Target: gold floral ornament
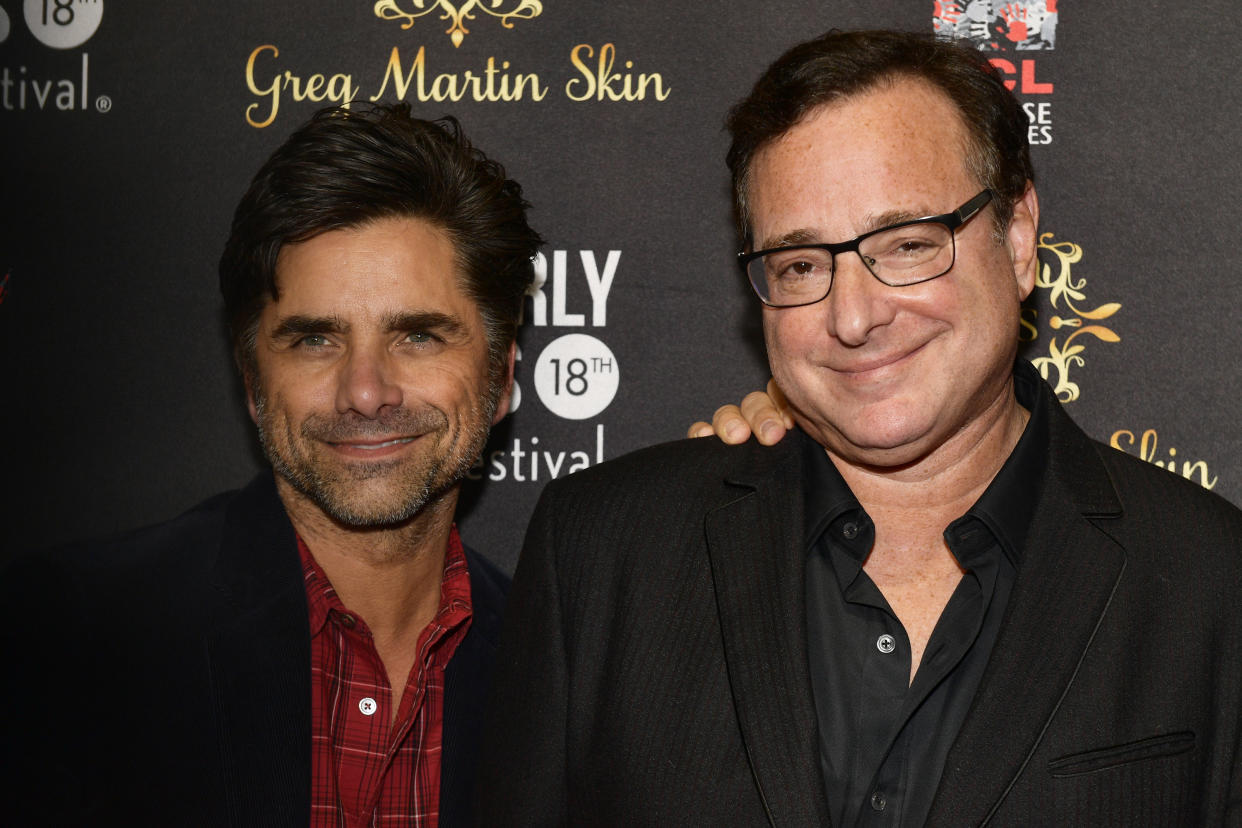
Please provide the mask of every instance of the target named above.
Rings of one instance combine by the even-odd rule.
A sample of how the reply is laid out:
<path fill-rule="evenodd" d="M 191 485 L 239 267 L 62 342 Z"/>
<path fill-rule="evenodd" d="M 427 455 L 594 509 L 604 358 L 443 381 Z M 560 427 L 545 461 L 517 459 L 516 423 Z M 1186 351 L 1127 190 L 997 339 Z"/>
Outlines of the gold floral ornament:
<path fill-rule="evenodd" d="M 1055 334 L 1050 343 L 1048 356 L 1033 359 L 1032 364 L 1038 369 L 1045 380 L 1051 381 L 1050 372 L 1056 371 L 1055 393 L 1062 402 L 1072 402 L 1080 396 L 1079 385 L 1069 379 L 1070 368 L 1084 366 L 1086 341 L 1075 343 L 1076 339 L 1088 334 L 1102 341 L 1116 343 L 1121 338 L 1110 328 L 1092 322 L 1110 317 L 1121 308 L 1121 304 L 1114 302 L 1105 303 L 1091 310 L 1080 310 L 1075 303 L 1087 301 L 1083 289 L 1087 283 L 1085 278 L 1074 280 L 1070 267 L 1081 260 L 1083 252 L 1080 246 L 1071 242 L 1051 243 L 1052 233 L 1045 233 L 1040 236 L 1038 248 L 1051 253 L 1055 258 L 1057 269 L 1054 279 L 1052 265 L 1042 262 L 1035 284 L 1037 288 L 1047 289 L 1053 310 L 1073 315 L 1051 315 L 1048 326 L 1054 331 L 1062 329 L 1074 329 L 1059 346 Z"/>
<path fill-rule="evenodd" d="M 378 0 L 373 9 L 377 17 L 387 20 L 402 20 L 402 29 L 410 29 L 418 18 L 440 10 L 439 19 L 452 23 L 446 31 L 455 47 L 459 47 L 468 31 L 464 21 L 473 21 L 477 10 L 498 19 L 505 28 L 513 28 L 512 19 L 531 19 L 542 14 L 541 0 L 512 0 L 516 5 L 509 11 L 504 10 L 511 0 L 466 0 L 457 6 L 450 0 Z M 401 8 L 401 3 L 411 3 L 414 10 L 408 11 Z"/>

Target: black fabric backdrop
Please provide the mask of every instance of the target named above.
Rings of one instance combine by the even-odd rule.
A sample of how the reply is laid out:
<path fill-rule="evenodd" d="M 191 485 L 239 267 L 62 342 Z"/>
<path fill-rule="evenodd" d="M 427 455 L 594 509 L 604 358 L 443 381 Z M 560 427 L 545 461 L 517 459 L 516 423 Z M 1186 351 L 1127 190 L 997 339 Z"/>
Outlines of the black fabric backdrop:
<path fill-rule="evenodd" d="M 0 0 L 0 346 L 5 394 L 0 416 L 0 459 L 8 486 L 0 505 L 5 556 L 18 548 L 122 530 L 173 515 L 213 492 L 241 485 L 261 464 L 225 340 L 214 270 L 236 201 L 265 155 L 315 109 L 345 96 L 410 101 L 419 116 L 457 115 L 478 144 L 505 163 L 534 203 L 533 222 L 547 236 L 545 283 L 528 306 L 518 371 L 520 407 L 496 429 L 460 517 L 465 539 L 511 569 L 538 489 L 553 475 L 683 433 L 685 425 L 766 381 L 757 307 L 734 266 L 722 116 L 769 62 L 789 45 L 830 27 L 943 28 L 971 37 L 1011 76 L 1031 118 L 1048 267 L 1021 329 L 1026 356 L 1036 361 L 1089 432 L 1242 503 L 1242 429 L 1234 413 L 1241 334 L 1236 323 L 1240 99 L 1235 70 L 1242 28 L 1234 2 L 924 2 L 881 0 L 702 4 L 579 0 L 403 0 L 272 0 L 262 3 L 128 3 L 117 0 Z"/>

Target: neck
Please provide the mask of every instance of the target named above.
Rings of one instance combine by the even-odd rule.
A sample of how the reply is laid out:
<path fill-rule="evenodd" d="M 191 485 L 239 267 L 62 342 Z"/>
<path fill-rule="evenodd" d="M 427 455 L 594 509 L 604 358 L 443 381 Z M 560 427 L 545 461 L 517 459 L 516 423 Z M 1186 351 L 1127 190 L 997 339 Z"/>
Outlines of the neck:
<path fill-rule="evenodd" d="M 409 521 L 393 526 L 358 528 L 340 524 L 278 476 L 277 488 L 293 526 L 327 576 L 344 605 L 364 619 L 377 641 L 415 639 L 434 617 L 440 604 L 442 573 L 458 495 L 457 487 L 431 502 Z"/>
<path fill-rule="evenodd" d="M 914 542 L 914 548 L 929 548 L 927 541 L 939 537 L 948 523 L 965 513 L 985 490 L 1014 449 L 1029 419 L 1029 412 L 1016 401 L 1010 384 L 1008 391 L 1000 396 L 983 414 L 927 455 L 913 463 L 896 467 L 882 467 L 851 463 L 829 451 L 830 457 L 860 503 L 876 523 L 877 541 L 884 538 L 902 547 Z"/>

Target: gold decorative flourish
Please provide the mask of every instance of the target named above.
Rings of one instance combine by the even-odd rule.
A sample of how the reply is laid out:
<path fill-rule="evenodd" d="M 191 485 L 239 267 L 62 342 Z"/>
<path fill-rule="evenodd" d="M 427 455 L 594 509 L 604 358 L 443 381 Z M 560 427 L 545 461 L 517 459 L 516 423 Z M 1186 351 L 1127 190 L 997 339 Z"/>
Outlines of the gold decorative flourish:
<path fill-rule="evenodd" d="M 1063 328 L 1076 329 L 1066 337 L 1060 346 L 1055 335 L 1050 342 L 1048 356 L 1033 359 L 1032 364 L 1038 369 L 1045 380 L 1049 380 L 1052 369 L 1056 370 L 1055 393 L 1062 402 L 1072 402 L 1080 396 L 1080 387 L 1069 378 L 1070 368 L 1085 365 L 1085 342 L 1073 343 L 1076 339 L 1087 333 L 1102 341 L 1115 343 L 1120 341 L 1120 337 L 1108 327 L 1090 323 L 1110 317 L 1121 308 L 1121 304 L 1114 302 L 1105 303 L 1090 310 L 1080 310 L 1075 303 L 1087 301 L 1084 292 L 1086 278 L 1076 280 L 1072 277 L 1071 266 L 1081 260 L 1083 252 L 1080 246 L 1071 242 L 1051 243 L 1053 233 L 1042 233 L 1037 247 L 1054 255 L 1057 265 L 1055 278 L 1049 263 L 1042 263 L 1035 283 L 1037 288 L 1047 289 L 1053 309 L 1073 316 L 1052 315 L 1048 325 L 1054 332 Z"/>
<path fill-rule="evenodd" d="M 516 6 L 510 11 L 502 10 L 508 0 L 465 0 L 458 6 L 451 0 L 376 0 L 374 12 L 377 17 L 387 20 L 402 20 L 402 29 L 410 29 L 418 18 L 438 10 L 442 11 L 438 19 L 449 21 L 451 25 L 446 31 L 455 47 L 459 47 L 468 31 L 463 21 L 475 20 L 474 11 L 481 11 L 500 20 L 501 25 L 507 28 L 513 28 L 512 19 L 531 19 L 542 14 L 542 3 L 538 0 L 514 0 Z M 413 3 L 414 11 L 408 11 L 401 8 L 403 2 Z"/>

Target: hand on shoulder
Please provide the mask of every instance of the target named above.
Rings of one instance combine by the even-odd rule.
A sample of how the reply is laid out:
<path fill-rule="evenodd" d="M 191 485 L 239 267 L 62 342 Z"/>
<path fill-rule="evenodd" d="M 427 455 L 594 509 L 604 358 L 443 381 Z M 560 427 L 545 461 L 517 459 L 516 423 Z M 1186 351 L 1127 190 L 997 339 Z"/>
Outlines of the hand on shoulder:
<path fill-rule="evenodd" d="M 753 435 L 762 445 L 773 445 L 779 442 L 795 424 L 786 399 L 774 379 L 770 379 L 767 384 L 766 391 L 755 391 L 745 396 L 739 405 L 724 405 L 717 409 L 710 423 L 701 421 L 695 423 L 687 430 L 687 437 L 706 437 L 714 435 L 727 444 L 742 444 Z"/>

